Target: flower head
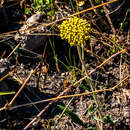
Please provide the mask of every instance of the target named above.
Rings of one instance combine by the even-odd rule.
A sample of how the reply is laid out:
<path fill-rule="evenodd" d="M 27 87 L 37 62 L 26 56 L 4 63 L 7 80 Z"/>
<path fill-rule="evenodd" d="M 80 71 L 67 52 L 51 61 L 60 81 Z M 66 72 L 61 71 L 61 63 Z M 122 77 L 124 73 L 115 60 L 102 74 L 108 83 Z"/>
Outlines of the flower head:
<path fill-rule="evenodd" d="M 68 40 L 68 43 L 72 46 L 77 46 L 85 43 L 86 40 L 90 38 L 90 36 L 89 32 L 92 30 L 90 25 L 87 21 L 77 17 L 74 17 L 68 20 L 63 21 L 62 24 L 58 26 L 60 30 L 60 36 L 63 40 L 64 39 Z"/>

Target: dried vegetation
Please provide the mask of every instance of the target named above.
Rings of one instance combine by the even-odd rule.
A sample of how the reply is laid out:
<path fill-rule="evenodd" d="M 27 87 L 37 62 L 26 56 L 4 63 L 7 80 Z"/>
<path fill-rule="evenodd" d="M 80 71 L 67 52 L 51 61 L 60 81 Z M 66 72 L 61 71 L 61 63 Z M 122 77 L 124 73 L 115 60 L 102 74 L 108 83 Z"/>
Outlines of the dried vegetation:
<path fill-rule="evenodd" d="M 104 130 L 108 129 L 125 130 L 130 129 L 130 103 L 129 72 L 130 26 L 130 21 L 129 17 L 130 13 L 129 2 L 126 0 L 122 1 L 118 0 L 70 0 L 66 1 L 52 0 L 21 0 L 23 1 L 10 0 L 6 1 L 4 0 L 0 2 L 0 129 L 43 129 L 48 130 L 63 129 L 68 130 L 72 129 L 85 130 Z"/>

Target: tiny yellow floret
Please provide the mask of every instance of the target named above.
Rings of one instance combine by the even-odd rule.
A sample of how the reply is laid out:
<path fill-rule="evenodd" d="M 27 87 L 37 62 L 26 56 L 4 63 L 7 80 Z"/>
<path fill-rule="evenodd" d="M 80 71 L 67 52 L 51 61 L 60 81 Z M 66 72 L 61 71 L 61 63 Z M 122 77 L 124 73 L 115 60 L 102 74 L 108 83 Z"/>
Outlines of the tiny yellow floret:
<path fill-rule="evenodd" d="M 87 20 L 82 19 L 77 17 L 74 17 L 68 20 L 63 21 L 61 25 L 58 26 L 60 30 L 60 35 L 61 39 L 65 39 L 68 40 L 69 44 L 72 46 L 77 46 L 85 43 L 86 40 L 90 38 L 90 36 L 89 32 L 93 31 L 92 30 L 90 25 Z"/>

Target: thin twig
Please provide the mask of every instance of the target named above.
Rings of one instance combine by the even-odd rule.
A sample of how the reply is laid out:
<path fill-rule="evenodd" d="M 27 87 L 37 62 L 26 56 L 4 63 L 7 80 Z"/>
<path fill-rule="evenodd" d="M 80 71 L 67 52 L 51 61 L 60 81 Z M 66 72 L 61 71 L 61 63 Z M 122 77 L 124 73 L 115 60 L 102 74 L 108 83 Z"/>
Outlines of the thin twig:
<path fill-rule="evenodd" d="M 18 108 L 27 106 L 34 105 L 47 102 L 52 101 L 53 101 L 53 103 L 58 100 L 61 99 L 63 99 L 73 97 L 82 96 L 86 95 L 90 95 L 94 93 L 99 93 L 103 92 L 112 91 L 119 87 L 119 85 L 129 78 L 130 76 L 129 74 L 128 76 L 127 76 L 116 85 L 113 87 L 109 89 L 95 90 L 95 91 L 83 93 L 71 95 L 60 96 L 53 98 L 43 100 L 39 101 L 26 104 L 14 106 L 15 107 L 10 107 L 9 110 L 12 110 Z M 43 111 L 42 109 L 42 113 L 45 109 L 45 107 Z M 52 102 L 48 103 L 50 104 L 51 103 L 52 105 Z"/>
<path fill-rule="evenodd" d="M 102 63 L 90 72 L 89 71 L 88 76 L 84 76 L 84 77 L 79 80 L 72 85 L 69 85 L 68 88 L 67 88 L 62 92 L 58 95 L 60 96 L 55 97 L 57 98 L 60 97 L 70 90 L 71 88 L 76 86 L 77 85 L 85 79 L 88 78 L 89 74 L 90 75 L 95 72 L 105 64 L 111 60 L 113 58 L 123 52 L 125 52 L 126 49 L 125 49 L 121 50 L 121 51 L 114 54 L 110 57 L 107 59 L 103 61 L 105 62 Z M 29 103 L 27 104 L 19 105 L 12 107 L 9 108 L 9 110 L 15 109 L 21 107 L 32 105 L 32 104 L 33 103 Z M 49 100 L 49 101 L 52 99 L 46 99 L 48 100 L 43 100 L 35 102 L 33 104 L 37 104 L 45 102 Z M 54 101 L 50 102 L 50 104 L 54 103 L 52 102 Z M 3 110 L 5 109 L 0 108 Z"/>
<path fill-rule="evenodd" d="M 74 98 L 73 96 L 71 99 L 65 107 L 64 109 L 57 120 L 56 121 L 54 125 L 54 126 L 53 130 L 55 130 L 55 129 L 59 122 L 62 117 L 67 109 L 73 100 Z"/>
<path fill-rule="evenodd" d="M 110 25 L 112 31 L 115 36 L 115 34 L 116 32 L 114 27 L 112 23 L 112 21 L 109 15 L 108 10 L 105 5 L 103 6 L 105 14 Z M 102 3 L 103 4 L 104 4 L 103 0 Z"/>
<path fill-rule="evenodd" d="M 60 19 L 56 20 L 53 22 L 47 24 L 43 23 L 45 24 L 42 24 L 43 27 L 46 27 L 57 23 L 62 21 L 71 17 L 76 16 L 78 15 L 89 11 L 103 6 L 106 5 L 113 3 L 119 0 L 111 0 L 113 1 L 106 2 L 102 4 L 92 7 L 89 8 L 81 11 L 80 12 L 76 12 L 76 13 L 69 15 L 71 16 L 64 17 Z M 36 28 L 34 27 L 24 30 L 26 31 L 30 30 L 28 31 L 36 30 Z M 40 25 L 40 26 L 41 26 L 42 25 Z"/>
<path fill-rule="evenodd" d="M 39 72 L 37 80 L 37 89 L 39 87 L 39 83 L 42 70 L 43 64 L 44 66 L 44 61 L 46 49 L 47 48 L 47 44 L 46 42 L 44 49 L 41 59 L 40 63 Z"/>
<path fill-rule="evenodd" d="M 20 45 L 22 43 L 19 43 L 11 52 L 6 59 L 6 62 L 16 50 Z M 2 66 L 5 62 L 5 59 L 0 65 L 1 68 Z"/>
<path fill-rule="evenodd" d="M 0 83 L 2 81 L 9 76 L 13 74 L 14 70 L 11 70 L 10 72 L 0 79 Z"/>
<path fill-rule="evenodd" d="M 103 92 L 112 91 L 116 89 L 116 87 L 117 89 L 119 85 L 123 82 L 130 77 L 130 75 L 129 75 L 126 77 L 116 85 L 110 89 L 97 90 L 90 92 L 78 94 L 73 95 L 59 96 L 58 97 L 45 100 L 43 101 L 45 102 L 50 101 L 54 101 L 65 98 L 75 97 L 79 96 L 90 95 L 94 93 L 99 93 Z M 43 109 L 29 124 L 23 129 L 26 130 L 36 121 L 36 120 L 40 118 L 40 117 L 43 113 L 45 109 Z M 48 103 L 51 104 L 52 104 L 52 102 Z"/>
<path fill-rule="evenodd" d="M 16 50 L 20 45 L 22 43 L 19 43 L 8 56 L 7 58 L 8 60 L 11 56 Z"/>
<path fill-rule="evenodd" d="M 125 16 L 122 23 L 123 25 L 125 21 L 126 21 L 128 13 L 129 13 L 129 8 L 126 12 Z M 120 32 L 122 28 L 122 27 L 121 25 L 116 35 L 117 35 L 117 37 Z M 128 27 L 128 29 L 129 29 L 129 28 Z"/>
<path fill-rule="evenodd" d="M 58 100 L 66 97 L 67 98 L 70 96 L 61 96 L 63 95 L 67 92 L 73 87 L 74 87 L 80 83 L 82 81 L 88 77 L 88 75 L 92 74 L 93 73 L 103 66 L 105 64 L 110 60 L 116 56 L 124 51 L 126 49 L 120 50 L 122 51 L 115 53 L 117 54 L 114 54 L 103 62 L 103 63 L 98 66 L 93 70 L 86 76 L 85 76 L 76 82 L 72 85 L 71 85 L 60 94 L 55 98 L 45 100 L 37 102 L 40 103 L 47 102 L 48 101 L 52 101 L 36 116 L 24 129 L 24 130 L 28 129 L 32 124 L 34 122 L 38 119 L 37 118 L 43 114 L 43 111 L 44 113 L 46 109 L 50 107 L 49 106 L 53 103 Z M 106 91 L 106 89 L 102 90 L 97 90 L 93 92 L 89 92 L 85 95 L 93 94 L 94 93 Z M 111 91 L 111 89 L 107 89 L 107 91 Z M 79 95 L 81 96 L 83 95 L 81 94 Z M 80 94 L 76 94 L 78 95 Z"/>
<path fill-rule="evenodd" d="M 13 98 L 7 106 L 10 107 L 13 103 L 17 97 L 23 89 L 25 86 L 27 82 L 28 82 L 32 75 L 35 71 L 33 70 L 31 70 L 29 75 L 20 88 Z"/>
<path fill-rule="evenodd" d="M 64 20 L 74 16 L 76 16 L 83 13 L 87 12 L 91 10 L 95 10 L 94 9 L 102 7 L 102 6 L 110 4 L 118 1 L 119 0 L 111 0 L 111 1 L 103 3 L 104 4 L 97 5 L 93 7 L 91 7 L 87 9 L 83 10 L 79 12 L 77 12 L 73 14 L 72 14 L 68 17 L 69 16 L 65 17 L 64 17 L 60 19 L 53 21 L 55 22 L 51 22 L 47 24 L 45 24 L 45 23 L 40 25 L 40 26 L 43 25 L 41 26 L 46 27 L 57 23 Z M 0 34 L 0 36 L 4 36 L 16 33 L 17 31 L 16 29 L 15 31 L 11 31 L 6 33 Z M 30 31 L 37 30 L 37 28 L 33 27 L 27 29 L 24 31 Z"/>

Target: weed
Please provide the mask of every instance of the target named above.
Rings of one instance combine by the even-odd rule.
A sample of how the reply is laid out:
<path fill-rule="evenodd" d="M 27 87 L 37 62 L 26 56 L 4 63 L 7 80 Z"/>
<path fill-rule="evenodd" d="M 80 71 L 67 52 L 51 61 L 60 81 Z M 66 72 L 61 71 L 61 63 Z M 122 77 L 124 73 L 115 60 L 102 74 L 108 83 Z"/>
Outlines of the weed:
<path fill-rule="evenodd" d="M 58 64 L 58 59 L 55 49 L 55 45 L 54 40 L 53 42 L 50 38 L 49 41 L 53 52 L 55 63 L 56 68 L 59 73 L 60 71 Z"/>
<path fill-rule="evenodd" d="M 92 29 L 90 25 L 87 20 L 83 20 L 83 19 L 76 17 L 74 17 L 68 20 L 63 21 L 61 25 L 59 25 L 60 33 L 61 40 L 62 39 L 67 39 L 68 43 L 71 45 L 69 46 L 76 46 L 77 48 L 78 53 L 80 61 L 82 65 L 82 75 L 85 71 L 85 75 L 88 75 L 87 72 L 84 59 L 84 49 L 85 41 L 91 38 L 91 35 L 88 33 L 92 31 Z M 99 117 L 100 118 L 96 117 L 95 118 L 97 121 L 99 125 L 99 127 L 102 127 L 102 122 L 99 123 L 99 121 L 102 121 L 102 115 L 100 109 L 100 102 L 97 97 L 96 92 L 95 94 L 94 92 L 93 97 L 96 103 L 98 110 L 97 108 L 99 116 Z M 93 92 L 95 89 L 92 84 L 92 82 L 90 78 L 89 83 L 90 87 Z"/>
<path fill-rule="evenodd" d="M 66 109 L 65 110 L 65 114 L 70 117 L 73 121 L 74 122 L 77 124 L 81 125 L 81 126 L 85 127 L 85 125 L 83 121 L 73 112 L 68 108 L 65 109 L 65 107 L 60 105 L 59 104 L 59 108 L 62 110 Z"/>
<path fill-rule="evenodd" d="M 31 3 L 31 7 L 26 8 L 25 13 L 28 15 L 30 15 L 32 11 L 35 12 L 39 12 L 43 11 L 43 9 L 47 10 L 49 12 L 47 14 L 51 16 L 54 14 L 54 5 L 53 7 L 54 0 L 33 0 L 32 5 Z"/>

